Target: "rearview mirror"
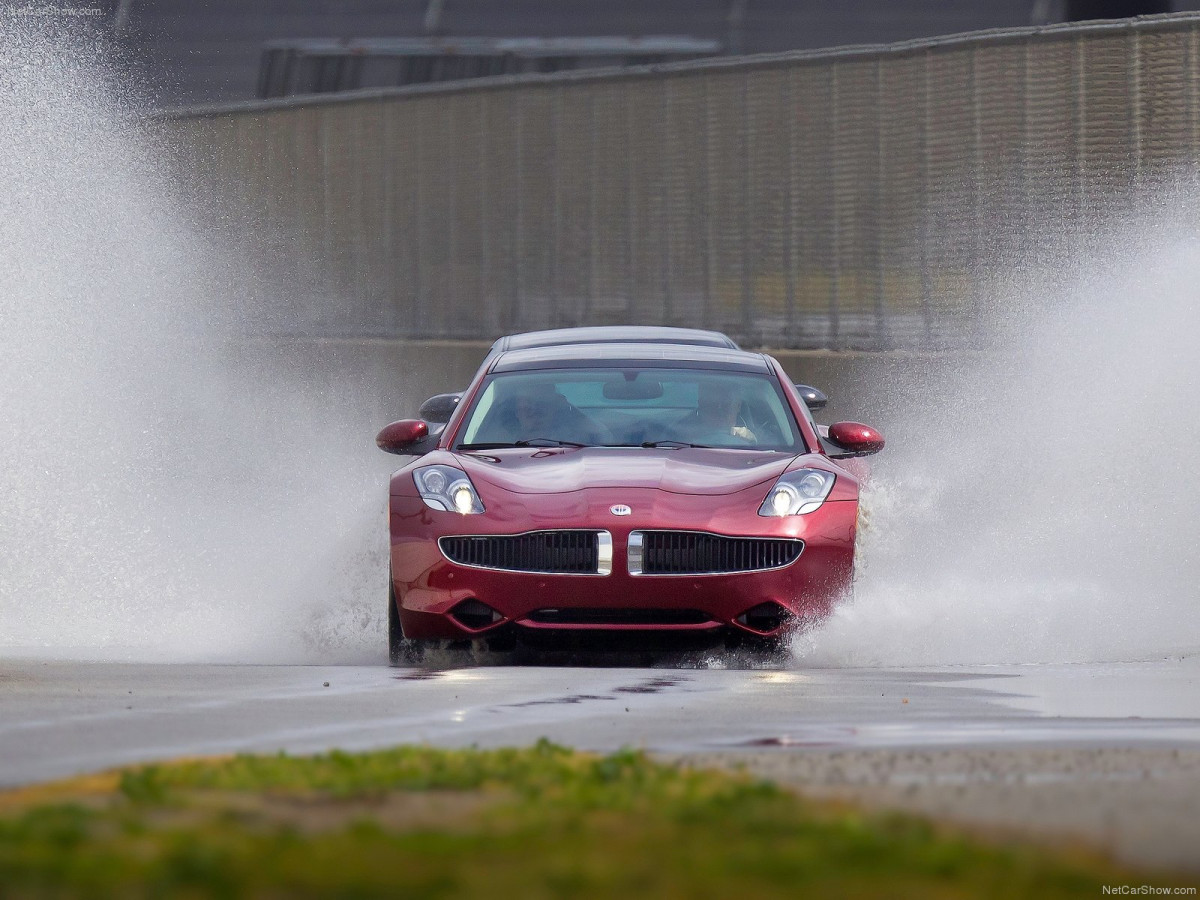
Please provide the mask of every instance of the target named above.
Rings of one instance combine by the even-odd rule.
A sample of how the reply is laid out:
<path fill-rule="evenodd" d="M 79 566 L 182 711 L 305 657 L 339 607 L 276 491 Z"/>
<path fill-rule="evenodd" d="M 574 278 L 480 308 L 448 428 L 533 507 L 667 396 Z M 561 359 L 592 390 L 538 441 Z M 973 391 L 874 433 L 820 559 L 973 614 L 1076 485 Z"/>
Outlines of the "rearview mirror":
<path fill-rule="evenodd" d="M 377 446 L 386 452 L 396 454 L 408 454 L 416 451 L 416 444 L 429 435 L 427 422 L 420 420 L 408 419 L 394 422 L 387 425 L 379 432 L 376 438 Z"/>
<path fill-rule="evenodd" d="M 461 392 L 440 394 L 429 398 L 423 402 L 419 410 L 419 417 L 425 421 L 440 424 L 447 423 L 455 411 L 462 396 Z"/>
<path fill-rule="evenodd" d="M 830 454 L 831 458 L 847 458 L 871 455 L 884 448 L 885 440 L 879 432 L 867 425 L 853 422 L 839 422 L 830 426 L 828 432 L 828 441 L 844 452 Z"/>
<path fill-rule="evenodd" d="M 820 410 L 824 408 L 828 401 L 828 396 L 823 392 L 817 388 L 801 384 L 795 384 L 794 387 L 797 392 L 805 403 L 809 410 L 814 411 Z"/>
<path fill-rule="evenodd" d="M 664 390 L 662 383 L 656 379 L 644 378 L 638 378 L 633 380 L 615 381 L 604 382 L 602 392 L 605 399 L 631 401 L 656 399 L 663 396 Z"/>

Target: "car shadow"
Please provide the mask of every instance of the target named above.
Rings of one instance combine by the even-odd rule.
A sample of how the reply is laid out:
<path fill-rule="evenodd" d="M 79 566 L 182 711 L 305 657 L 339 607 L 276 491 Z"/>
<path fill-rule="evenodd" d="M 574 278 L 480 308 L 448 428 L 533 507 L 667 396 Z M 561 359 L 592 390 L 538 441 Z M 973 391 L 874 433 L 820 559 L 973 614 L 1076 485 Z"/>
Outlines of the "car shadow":
<path fill-rule="evenodd" d="M 413 672 L 469 667 L 535 666 L 597 668 L 722 669 L 788 669 L 795 663 L 788 644 L 782 641 L 737 644 L 730 647 L 723 638 L 651 632 L 596 632 L 537 633 L 528 638 L 524 637 L 498 649 L 481 640 L 425 648 L 419 659 L 412 660 Z"/>

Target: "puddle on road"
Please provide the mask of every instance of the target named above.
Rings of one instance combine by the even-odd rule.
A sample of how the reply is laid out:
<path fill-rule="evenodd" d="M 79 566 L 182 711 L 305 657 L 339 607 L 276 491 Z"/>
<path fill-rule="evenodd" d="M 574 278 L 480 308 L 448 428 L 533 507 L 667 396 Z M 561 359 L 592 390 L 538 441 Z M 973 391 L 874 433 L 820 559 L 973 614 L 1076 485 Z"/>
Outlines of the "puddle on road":
<path fill-rule="evenodd" d="M 600 700 L 615 701 L 615 697 L 604 695 L 576 694 L 552 698 L 526 701 L 505 705 L 505 708 L 520 708 L 544 705 L 576 704 L 587 701 Z"/>
<path fill-rule="evenodd" d="M 524 701 L 516 703 L 504 704 L 501 708 L 507 709 L 539 706 L 576 704 L 591 701 L 613 701 L 618 699 L 614 694 L 654 694 L 689 680 L 673 678 L 652 678 L 633 684 L 614 687 L 611 694 L 572 694 L 556 697 Z"/>
<path fill-rule="evenodd" d="M 662 690 L 676 685 L 687 679 L 673 679 L 659 678 L 645 681 L 635 685 L 623 686 L 614 689 L 617 693 L 649 694 L 661 692 Z"/>
<path fill-rule="evenodd" d="M 739 747 L 825 747 L 843 744 L 858 736 L 858 730 L 851 727 L 844 728 L 827 728 L 821 729 L 820 734 L 816 734 L 810 737 L 795 737 L 788 735 L 769 736 L 745 740 L 732 745 Z"/>

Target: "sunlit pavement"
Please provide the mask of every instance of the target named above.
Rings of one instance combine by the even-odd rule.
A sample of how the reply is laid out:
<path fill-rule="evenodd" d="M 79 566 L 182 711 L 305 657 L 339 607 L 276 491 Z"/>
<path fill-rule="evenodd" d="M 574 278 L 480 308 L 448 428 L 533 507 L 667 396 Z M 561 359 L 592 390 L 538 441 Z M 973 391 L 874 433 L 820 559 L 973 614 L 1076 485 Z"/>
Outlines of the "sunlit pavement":
<path fill-rule="evenodd" d="M 485 666 L 434 670 L 353 667 L 118 664 L 28 660 L 0 663 L 0 784 L 17 784 L 130 762 L 187 754 L 285 750 L 299 752 L 417 742 L 448 746 L 525 744 L 542 737 L 583 749 L 610 750 L 625 746 L 675 753 L 771 747 L 782 749 L 959 746 L 989 747 L 1012 744 L 1156 745 L 1200 748 L 1200 657 L 1137 663 L 920 669 L 737 669 Z"/>

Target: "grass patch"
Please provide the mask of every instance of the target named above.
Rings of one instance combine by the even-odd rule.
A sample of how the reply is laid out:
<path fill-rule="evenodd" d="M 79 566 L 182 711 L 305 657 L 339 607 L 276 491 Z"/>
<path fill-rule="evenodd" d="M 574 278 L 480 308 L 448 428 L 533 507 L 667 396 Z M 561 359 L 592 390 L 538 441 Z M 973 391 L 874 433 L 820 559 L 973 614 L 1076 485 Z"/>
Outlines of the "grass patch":
<path fill-rule="evenodd" d="M 249 756 L 148 766 L 0 796 L 0 897 L 287 897 L 571 898 L 880 897 L 1096 897 L 1102 884 L 1145 883 L 1143 878 L 1087 855 L 1061 856 L 1030 846 L 993 846 L 912 817 L 869 815 L 841 806 L 808 802 L 771 784 L 736 775 L 675 768 L 627 751 L 600 758 L 544 743 L 525 749 L 451 751 L 412 747 L 358 754 L 335 752 L 315 757 Z"/>

